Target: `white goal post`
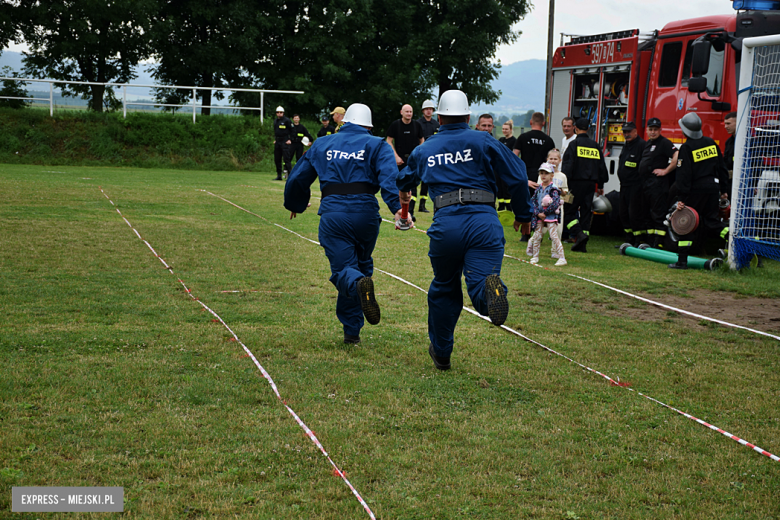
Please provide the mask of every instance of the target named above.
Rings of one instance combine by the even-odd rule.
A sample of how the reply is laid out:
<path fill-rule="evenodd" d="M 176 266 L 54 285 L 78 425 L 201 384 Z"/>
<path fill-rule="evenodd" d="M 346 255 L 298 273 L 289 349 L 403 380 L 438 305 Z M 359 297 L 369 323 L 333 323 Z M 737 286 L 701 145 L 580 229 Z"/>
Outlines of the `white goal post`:
<path fill-rule="evenodd" d="M 748 266 L 755 255 L 780 261 L 780 34 L 745 39 L 743 43 L 739 89 L 733 177 L 731 217 L 729 227 L 728 263 L 733 270 Z"/>

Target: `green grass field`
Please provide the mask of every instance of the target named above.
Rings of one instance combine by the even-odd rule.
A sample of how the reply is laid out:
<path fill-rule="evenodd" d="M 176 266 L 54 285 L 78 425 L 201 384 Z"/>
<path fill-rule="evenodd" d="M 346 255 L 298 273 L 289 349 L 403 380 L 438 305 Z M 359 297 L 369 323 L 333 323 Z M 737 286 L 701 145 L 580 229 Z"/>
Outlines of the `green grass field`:
<path fill-rule="evenodd" d="M 379 272 L 375 276 L 383 322 L 364 329 L 359 346 L 343 345 L 328 264 L 322 249 L 272 224 L 276 223 L 317 241 L 316 203 L 292 222 L 281 204 L 283 187 L 271 173 L 0 165 L 0 354 L 0 518 L 41 518 L 41 514 L 10 513 L 12 486 L 124 486 L 126 516 L 142 518 L 369 518 L 354 495 L 276 397 L 265 379 L 230 333 L 185 292 L 178 279 L 227 323 L 274 379 L 284 400 L 312 430 L 379 519 L 471 518 L 608 519 L 704 518 L 761 519 L 780 517 L 780 464 L 463 311 L 459 322 L 451 372 L 436 372 L 427 353 L 427 301 L 424 293 Z M 777 262 L 741 273 L 667 270 L 664 266 L 618 255 L 615 238 L 593 237 L 585 255 L 567 253 L 568 267 L 545 270 L 505 258 L 502 275 L 510 289 L 509 327 L 637 390 L 726 430 L 773 453 L 780 454 L 780 344 L 774 339 L 685 317 L 565 275 L 571 273 L 651 298 L 765 300 L 780 299 L 780 267 Z M 375 266 L 427 289 L 432 276 L 424 233 L 401 233 L 384 223 L 374 256 Z M 98 187 L 173 270 L 173 276 L 126 224 Z M 515 232 L 507 232 L 507 255 L 527 258 Z M 208 190 L 269 220 L 248 214 L 201 190 Z M 45 518 L 72 518 L 72 513 L 48 513 Z M 422 215 L 417 225 L 428 227 L 431 215 Z"/>

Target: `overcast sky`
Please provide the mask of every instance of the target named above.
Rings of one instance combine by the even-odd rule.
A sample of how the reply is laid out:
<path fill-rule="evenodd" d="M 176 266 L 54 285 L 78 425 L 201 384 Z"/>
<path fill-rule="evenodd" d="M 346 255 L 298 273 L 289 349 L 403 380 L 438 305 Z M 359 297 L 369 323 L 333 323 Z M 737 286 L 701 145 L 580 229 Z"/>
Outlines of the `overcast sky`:
<path fill-rule="evenodd" d="M 669 22 L 715 14 L 735 14 L 731 0 L 658 0 L 631 2 L 624 0 L 555 0 L 555 20 L 553 48 L 560 46 L 560 33 L 585 35 L 611 32 L 619 30 L 638 29 L 644 32 L 660 29 Z M 523 33 L 515 44 L 499 47 L 496 57 L 505 65 L 528 59 L 546 59 L 549 4 L 549 0 L 532 0 L 535 6 L 532 12 L 513 28 Z"/>
<path fill-rule="evenodd" d="M 555 27 L 553 48 L 559 46 L 561 33 L 574 34 L 596 34 L 638 28 L 644 32 L 660 29 L 668 22 L 714 14 L 734 14 L 731 0 L 653 0 L 641 2 L 631 2 L 624 0 L 555 0 Z M 530 59 L 546 59 L 549 0 L 532 0 L 536 7 L 515 28 L 523 33 L 515 44 L 498 48 L 496 57 L 504 64 Z M 18 53 L 26 48 L 12 43 L 7 49 Z"/>

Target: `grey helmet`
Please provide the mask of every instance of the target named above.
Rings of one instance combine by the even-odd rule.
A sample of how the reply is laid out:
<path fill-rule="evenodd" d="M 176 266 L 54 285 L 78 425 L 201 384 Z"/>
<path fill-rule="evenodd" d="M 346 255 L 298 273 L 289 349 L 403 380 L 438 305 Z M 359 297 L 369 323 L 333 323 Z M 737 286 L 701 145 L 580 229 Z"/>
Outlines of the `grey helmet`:
<path fill-rule="evenodd" d="M 698 139 L 702 138 L 703 134 L 701 130 L 702 126 L 702 122 L 700 118 L 696 113 L 690 112 L 677 121 L 684 135 L 693 139 Z"/>
<path fill-rule="evenodd" d="M 592 211 L 598 213 L 609 213 L 613 210 L 611 203 L 605 195 L 600 196 L 594 193 L 594 196 L 592 204 Z"/>

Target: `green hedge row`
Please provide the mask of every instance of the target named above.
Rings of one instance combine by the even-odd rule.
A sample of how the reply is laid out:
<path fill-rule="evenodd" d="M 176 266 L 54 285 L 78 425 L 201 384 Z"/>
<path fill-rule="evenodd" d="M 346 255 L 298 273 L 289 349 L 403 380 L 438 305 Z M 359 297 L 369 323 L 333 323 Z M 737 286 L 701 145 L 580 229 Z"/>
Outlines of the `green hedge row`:
<path fill-rule="evenodd" d="M 87 111 L 62 111 L 50 117 L 47 110 L 0 108 L 0 163 L 56 165 L 123 166 L 129 167 L 252 171 L 272 169 L 273 157 L 272 121 L 268 118 L 263 125 L 258 117 L 212 115 L 199 118 L 194 124 L 190 115 L 143 113 L 130 113 L 125 120 L 120 113 L 99 113 Z"/>

